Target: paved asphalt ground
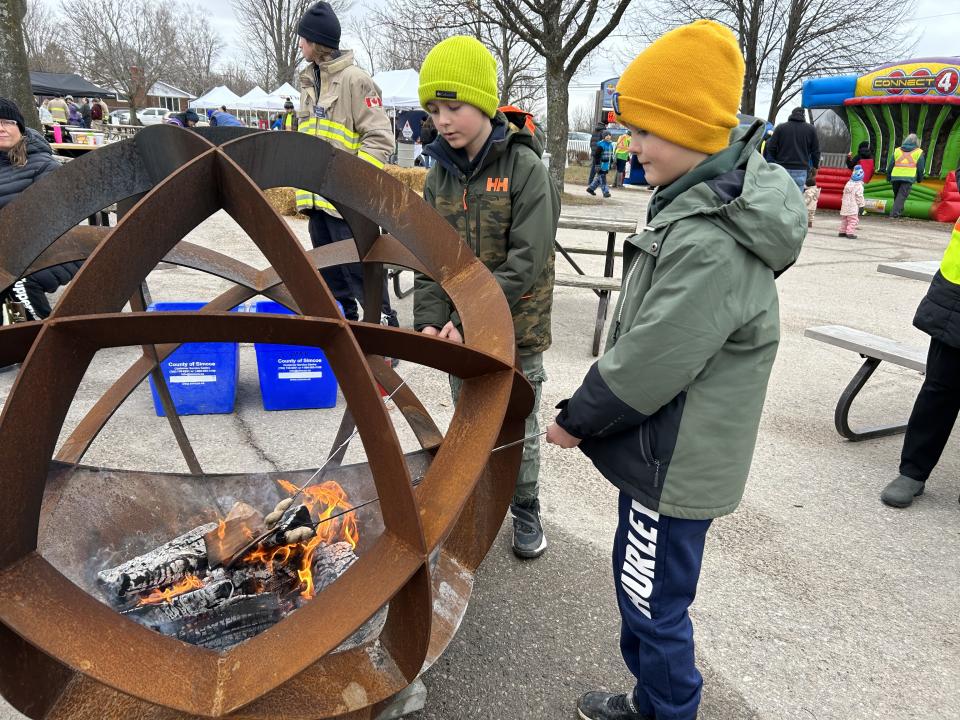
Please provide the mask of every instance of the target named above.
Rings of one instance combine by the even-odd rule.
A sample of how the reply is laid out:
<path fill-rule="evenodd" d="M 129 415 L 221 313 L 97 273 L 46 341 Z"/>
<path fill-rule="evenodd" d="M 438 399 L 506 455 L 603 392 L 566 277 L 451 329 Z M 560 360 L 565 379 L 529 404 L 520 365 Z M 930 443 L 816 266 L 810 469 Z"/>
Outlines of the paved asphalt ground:
<path fill-rule="evenodd" d="M 740 510 L 714 523 L 709 535 L 698 598 L 693 608 L 699 662 L 705 678 L 702 720 L 953 720 L 960 717 L 960 504 L 960 458 L 955 437 L 921 498 L 909 510 L 889 510 L 878 501 L 883 485 L 895 476 L 903 436 L 850 444 L 833 430 L 833 405 L 861 362 L 857 355 L 803 338 L 805 327 L 838 322 L 923 347 L 926 337 L 911 327 L 912 314 L 926 288 L 922 283 L 876 273 L 877 262 L 939 258 L 949 239 L 947 225 L 867 217 L 856 241 L 837 237 L 838 215 L 822 211 L 797 265 L 780 279 L 782 342 L 771 382 L 751 478 Z M 631 683 L 617 652 L 618 621 L 609 560 L 617 494 L 579 452 L 543 448 L 542 500 L 550 550 L 538 561 L 521 563 L 510 554 L 507 525 L 478 574 L 475 593 L 460 631 L 447 652 L 425 676 L 429 701 L 417 720 L 573 718 L 575 697 L 592 688 L 627 689 Z M 213 472 L 315 467 L 329 446 L 342 410 L 266 413 L 261 409 L 252 347 L 242 346 L 237 413 L 184 419 L 204 468 Z M 129 399 L 84 459 L 94 465 L 185 471 L 164 421 L 155 417 L 145 385 Z M 553 346 L 545 358 L 549 376 L 540 413 L 546 423 L 556 402 L 570 395 L 588 369 L 596 300 L 587 290 L 558 287 L 555 298 Z M 853 416 L 859 424 L 884 423 L 906 418 L 920 384 L 919 374 L 883 365 L 865 391 Z M 160 269 L 149 277 L 155 300 L 210 299 L 226 285 L 182 269 Z M 260 266 L 266 263 L 233 221 L 220 212 L 188 238 Z M 132 349 L 106 352 L 84 381 L 68 420 L 69 429 L 134 356 Z M 445 376 L 405 363 L 400 370 L 443 425 L 452 413 Z M 627 188 L 603 206 L 569 208 L 576 215 L 639 217 L 648 194 Z M 603 235 L 562 231 L 560 238 L 604 243 Z M 396 303 L 403 324 L 411 322 L 410 298 Z M 0 399 L 8 393 L 15 374 L 0 374 Z M 601 260 L 585 258 L 586 267 L 599 275 Z M 289 221 L 306 243 L 306 223 Z M 4 707 L 0 719 L 21 717 Z"/>

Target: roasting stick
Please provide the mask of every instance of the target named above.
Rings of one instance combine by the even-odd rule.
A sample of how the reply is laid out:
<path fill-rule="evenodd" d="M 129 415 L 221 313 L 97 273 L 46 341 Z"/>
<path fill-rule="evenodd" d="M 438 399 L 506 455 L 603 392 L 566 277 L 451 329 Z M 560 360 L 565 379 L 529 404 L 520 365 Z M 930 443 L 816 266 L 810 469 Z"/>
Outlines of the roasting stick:
<path fill-rule="evenodd" d="M 348 514 L 379 501 L 379 496 L 359 504 L 319 521 L 311 526 L 315 529 L 320 525 Z M 495 448 L 491 450 L 491 454 L 516 446 L 534 438 L 538 438 L 546 434 L 547 430 L 542 432 L 522 438 Z M 420 476 L 412 481 L 412 486 L 416 488 L 422 481 L 424 476 Z"/>
<path fill-rule="evenodd" d="M 288 510 L 292 507 L 294 502 L 319 475 L 340 450 L 347 446 L 359 433 L 359 427 L 356 427 L 352 433 L 338 446 L 333 450 L 321 466 L 298 488 L 294 494 L 277 505 L 274 511 L 266 516 L 265 521 L 269 528 L 251 540 L 235 553 L 230 556 L 229 560 L 223 563 L 226 567 L 230 567 L 235 561 L 254 548 L 273 533 L 276 526 Z M 384 400 L 385 405 L 407 384 L 404 379 Z"/>

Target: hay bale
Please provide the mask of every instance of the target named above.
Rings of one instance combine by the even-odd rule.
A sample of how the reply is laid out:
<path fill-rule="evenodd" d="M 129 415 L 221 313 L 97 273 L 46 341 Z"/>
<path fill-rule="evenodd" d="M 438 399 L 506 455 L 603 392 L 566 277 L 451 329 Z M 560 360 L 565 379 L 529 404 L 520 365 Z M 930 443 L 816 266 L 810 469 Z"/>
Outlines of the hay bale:
<path fill-rule="evenodd" d="M 265 194 L 272 207 L 281 215 L 303 219 L 308 219 L 305 215 L 298 213 L 296 207 L 295 189 L 291 188 L 281 187 L 266 190 Z M 383 169 L 393 177 L 397 179 L 414 191 L 422 195 L 428 170 L 424 168 L 403 168 L 392 165 L 388 165 Z"/>
<path fill-rule="evenodd" d="M 266 189 L 265 193 L 266 197 L 273 208 L 281 215 L 293 217 L 300 219 L 306 219 L 306 216 L 298 213 L 296 209 L 296 204 L 295 189 L 286 187 Z"/>
<path fill-rule="evenodd" d="M 403 183 L 415 192 L 422 194 L 428 170 L 424 168 L 417 167 L 413 168 L 404 168 L 393 165 L 387 165 L 384 169 L 386 172 Z"/>

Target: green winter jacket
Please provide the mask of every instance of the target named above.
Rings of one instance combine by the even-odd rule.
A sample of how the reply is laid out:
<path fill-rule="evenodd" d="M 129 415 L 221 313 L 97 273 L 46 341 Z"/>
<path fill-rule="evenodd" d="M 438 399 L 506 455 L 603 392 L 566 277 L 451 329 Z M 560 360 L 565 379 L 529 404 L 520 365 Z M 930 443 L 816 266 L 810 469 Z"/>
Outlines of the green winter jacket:
<path fill-rule="evenodd" d="M 627 238 L 624 251 L 625 277 L 603 357 L 593 365 L 572 399 L 562 402 L 558 421 L 569 433 L 584 439 L 580 447 L 611 482 L 650 509 L 678 518 L 710 519 L 732 512 L 741 500 L 750 467 L 768 381 L 780 335 L 778 300 L 774 278 L 797 259 L 807 230 L 803 196 L 784 169 L 767 163 L 757 151 L 764 127 L 758 122 L 729 146 L 653 197 L 647 228 Z"/>
<path fill-rule="evenodd" d="M 512 312 L 519 354 L 541 353 L 551 345 L 551 314 L 554 283 L 554 242 L 560 210 L 559 195 L 540 158 L 544 149 L 535 134 L 521 124 L 512 124 L 501 112 L 494 119 L 494 130 L 486 149 L 475 161 L 472 170 L 464 172 L 446 141 L 440 138 L 424 150 L 437 161 L 427 176 L 423 197 L 459 232 L 461 238 L 492 273 L 503 291 Z M 418 331 L 427 326 L 441 328 L 452 319 L 459 327 L 459 315 L 439 285 L 426 276 L 418 274 L 415 281 L 414 326 Z"/>

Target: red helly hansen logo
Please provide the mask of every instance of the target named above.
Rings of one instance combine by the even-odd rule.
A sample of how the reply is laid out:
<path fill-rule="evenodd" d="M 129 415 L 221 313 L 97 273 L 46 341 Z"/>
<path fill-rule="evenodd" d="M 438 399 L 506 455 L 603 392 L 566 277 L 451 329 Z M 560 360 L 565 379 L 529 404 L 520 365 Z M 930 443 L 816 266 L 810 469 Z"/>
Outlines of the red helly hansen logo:
<path fill-rule="evenodd" d="M 486 188 L 487 192 L 508 192 L 509 188 L 509 178 L 488 178 Z"/>

